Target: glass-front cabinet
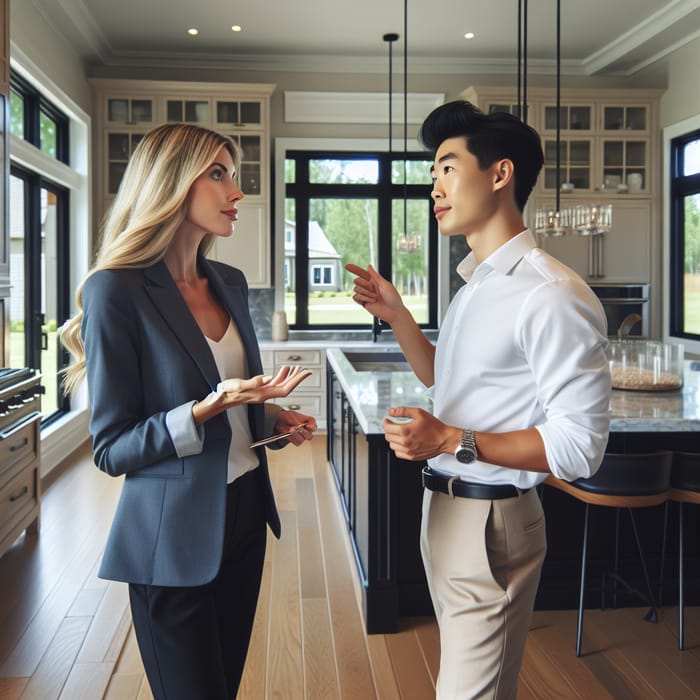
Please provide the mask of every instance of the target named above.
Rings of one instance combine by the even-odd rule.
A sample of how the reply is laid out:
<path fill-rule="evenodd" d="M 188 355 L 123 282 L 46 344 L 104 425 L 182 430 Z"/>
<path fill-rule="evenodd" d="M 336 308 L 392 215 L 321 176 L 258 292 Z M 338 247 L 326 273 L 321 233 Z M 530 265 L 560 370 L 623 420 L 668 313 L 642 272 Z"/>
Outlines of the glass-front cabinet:
<path fill-rule="evenodd" d="M 239 170 L 239 182 L 245 197 L 239 208 L 240 215 L 233 238 L 238 242 L 237 246 L 230 242 L 214 249 L 213 256 L 242 268 L 251 287 L 265 287 L 270 285 L 270 256 L 269 132 L 269 100 L 275 86 L 267 84 L 196 83 L 174 81 L 152 81 L 105 79 L 97 78 L 90 81 L 96 93 L 98 134 L 100 134 L 96 211 L 96 221 L 100 221 L 116 194 L 130 158 L 143 136 L 156 125 L 168 122 L 181 122 L 209 128 L 229 136 L 240 146 L 242 154 Z"/>
<path fill-rule="evenodd" d="M 106 120 L 108 124 L 131 125 L 151 125 L 155 124 L 155 116 L 154 99 L 146 97 L 132 98 L 128 96 L 117 95 L 119 96 L 108 96 L 106 99 Z"/>
<path fill-rule="evenodd" d="M 649 191 L 650 105 L 634 104 L 630 105 L 594 102 L 587 104 L 562 104 L 559 113 L 560 143 L 560 186 L 564 185 L 563 191 L 603 192 L 607 195 L 643 194 Z M 556 104 L 544 104 L 541 131 L 546 159 L 539 189 L 544 193 L 551 193 L 557 187 L 556 149 L 557 113 Z"/>

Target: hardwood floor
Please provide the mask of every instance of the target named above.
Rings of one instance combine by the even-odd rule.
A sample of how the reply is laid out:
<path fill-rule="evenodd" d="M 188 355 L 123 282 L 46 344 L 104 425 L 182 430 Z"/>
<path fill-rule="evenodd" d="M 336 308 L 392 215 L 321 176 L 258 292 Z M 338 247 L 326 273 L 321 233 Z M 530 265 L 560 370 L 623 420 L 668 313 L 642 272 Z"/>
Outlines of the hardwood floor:
<path fill-rule="evenodd" d="M 320 435 L 312 444 L 270 453 L 271 471 L 283 525 L 283 539 L 270 538 L 260 601 L 239 700 L 305 699 L 426 700 L 434 696 L 434 682 L 439 660 L 438 630 L 432 618 L 404 618 L 399 634 L 365 636 L 359 609 L 359 589 L 325 451 L 325 438 Z M 87 446 L 83 446 L 45 487 L 40 537 L 22 537 L 0 561 L 0 700 L 78 700 L 143 700 L 151 698 L 131 627 L 125 585 L 97 579 L 96 571 L 121 484 L 95 470 Z M 518 700 L 569 698 L 629 700 L 647 698 L 678 700 L 700 696 L 700 607 L 686 611 L 686 652 L 677 649 L 677 609 L 664 609 L 659 625 L 643 622 L 641 609 L 586 611 L 583 658 L 574 657 L 575 611 L 536 612 L 521 674 Z"/>

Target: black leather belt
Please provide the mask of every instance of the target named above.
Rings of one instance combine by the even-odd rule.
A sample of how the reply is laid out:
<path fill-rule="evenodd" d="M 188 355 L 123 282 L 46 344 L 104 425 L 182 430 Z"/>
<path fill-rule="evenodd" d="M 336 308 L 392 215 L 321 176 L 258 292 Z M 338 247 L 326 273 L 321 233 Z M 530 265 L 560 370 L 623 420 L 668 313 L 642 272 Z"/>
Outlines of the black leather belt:
<path fill-rule="evenodd" d="M 513 485 L 501 485 L 479 484 L 461 480 L 456 476 L 451 477 L 434 471 L 427 466 L 422 469 L 422 481 L 424 488 L 457 497 L 477 499 L 494 500 L 510 498 L 524 494 L 531 489 L 520 489 Z"/>

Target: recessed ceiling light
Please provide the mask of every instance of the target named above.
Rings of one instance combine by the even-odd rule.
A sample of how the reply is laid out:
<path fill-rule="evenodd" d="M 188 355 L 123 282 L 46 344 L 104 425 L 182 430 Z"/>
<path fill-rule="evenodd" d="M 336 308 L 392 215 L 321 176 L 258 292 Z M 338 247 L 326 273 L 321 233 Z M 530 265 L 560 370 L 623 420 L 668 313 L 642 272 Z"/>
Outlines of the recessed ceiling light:
<path fill-rule="evenodd" d="M 242 27 L 239 25 L 233 25 L 230 29 L 234 32 L 240 32 L 242 31 Z"/>
<path fill-rule="evenodd" d="M 472 32 L 466 32 L 464 36 L 465 39 L 470 39 L 474 38 L 475 34 Z"/>
<path fill-rule="evenodd" d="M 189 28 L 187 31 L 188 34 L 192 36 L 197 36 L 199 32 L 199 30 L 195 28 Z"/>

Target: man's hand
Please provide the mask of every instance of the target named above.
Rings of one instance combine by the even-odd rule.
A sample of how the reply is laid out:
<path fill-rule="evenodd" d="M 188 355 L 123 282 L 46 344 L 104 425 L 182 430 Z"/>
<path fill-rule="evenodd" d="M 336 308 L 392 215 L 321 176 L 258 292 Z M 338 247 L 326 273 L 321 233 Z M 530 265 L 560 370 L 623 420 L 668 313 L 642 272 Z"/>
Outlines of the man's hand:
<path fill-rule="evenodd" d="M 409 422 L 395 423 L 388 418 L 384 419 L 382 426 L 385 432 L 385 439 L 398 458 L 409 460 L 418 461 L 426 460 L 443 453 L 453 454 L 461 439 L 461 430 L 443 423 L 423 409 L 410 407 L 394 407 L 389 410 L 389 415 L 395 417 L 411 418 Z"/>
<path fill-rule="evenodd" d="M 353 300 L 362 306 L 371 314 L 383 320 L 391 325 L 401 312 L 406 310 L 400 295 L 394 286 L 384 278 L 370 265 L 365 269 L 349 262 L 344 268 L 355 275 Z"/>

